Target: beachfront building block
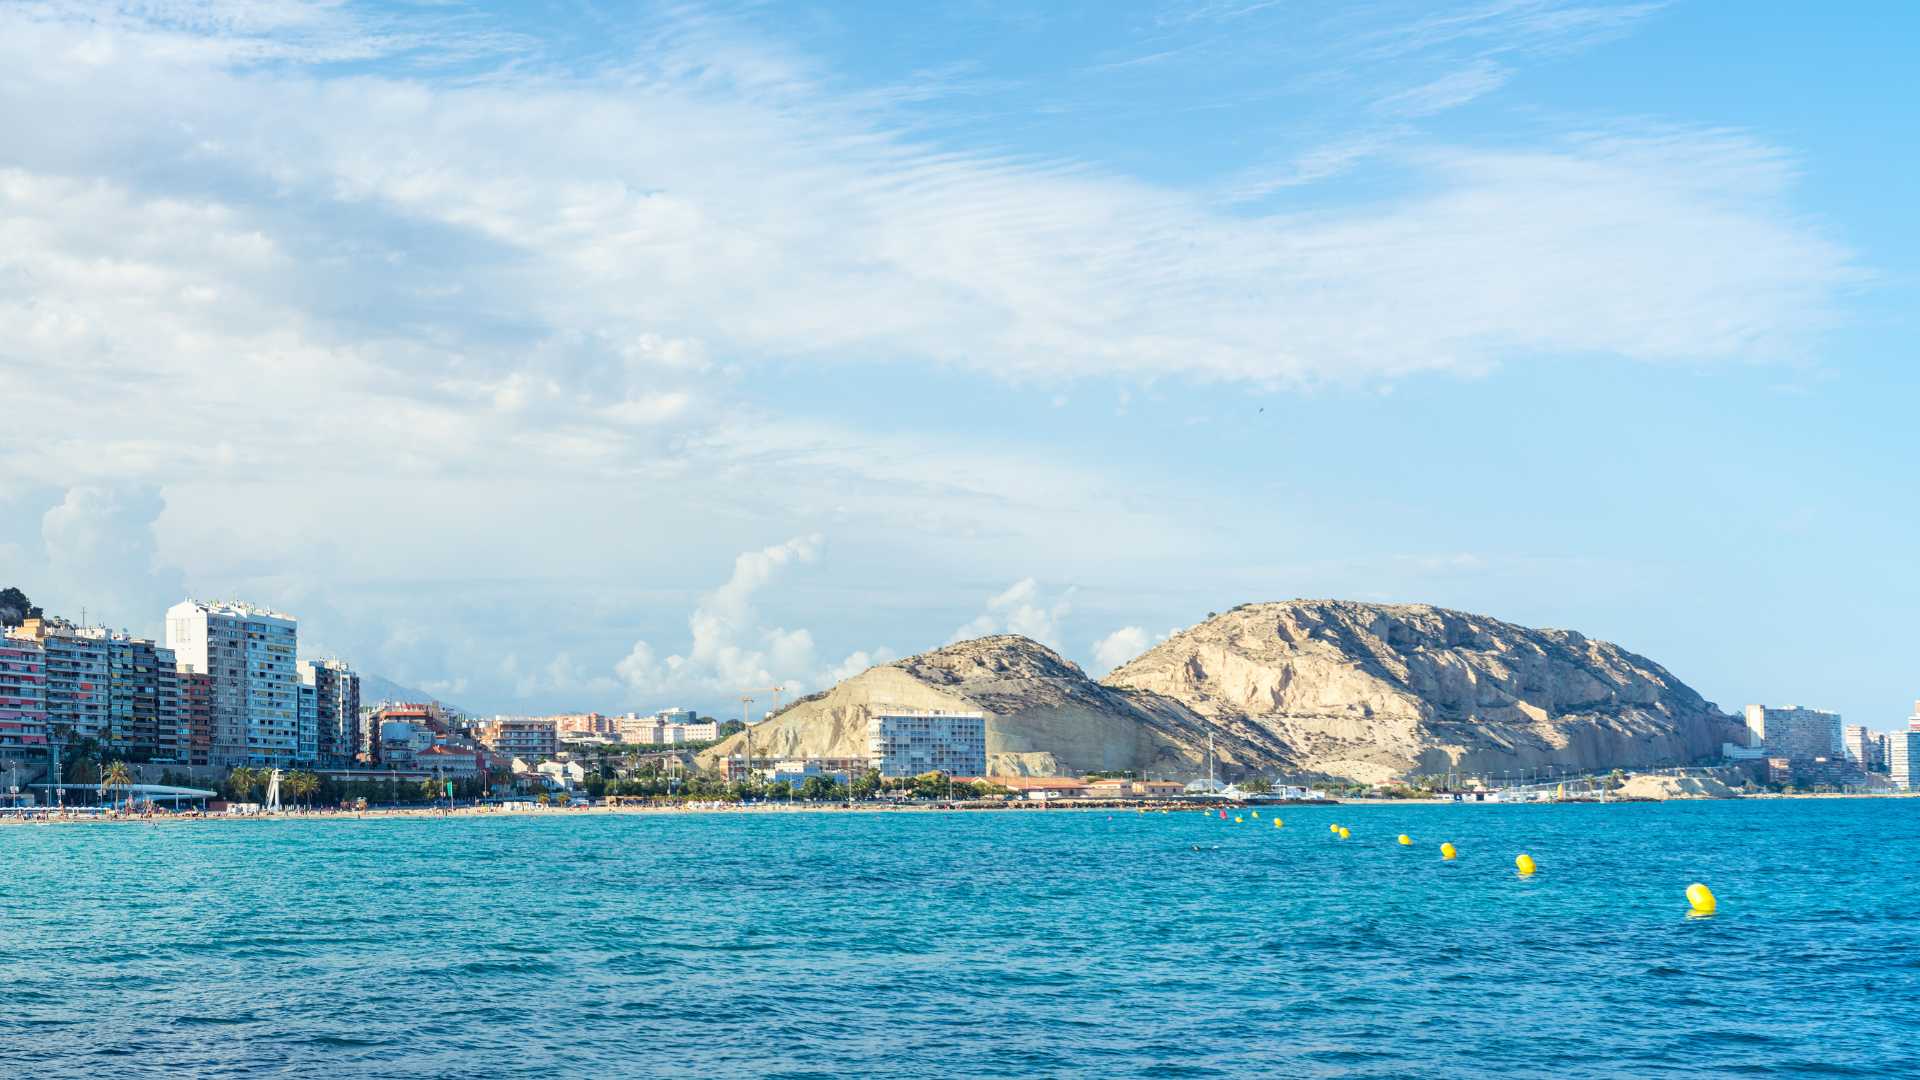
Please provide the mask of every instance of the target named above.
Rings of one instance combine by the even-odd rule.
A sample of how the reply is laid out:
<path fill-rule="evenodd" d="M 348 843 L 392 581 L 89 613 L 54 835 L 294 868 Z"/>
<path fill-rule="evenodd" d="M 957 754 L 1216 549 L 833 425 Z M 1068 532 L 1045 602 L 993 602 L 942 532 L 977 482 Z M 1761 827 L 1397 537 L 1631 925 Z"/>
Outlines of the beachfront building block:
<path fill-rule="evenodd" d="M 883 711 L 873 714 L 868 721 L 868 766 L 888 777 L 911 777 L 934 771 L 957 776 L 980 776 L 986 774 L 985 717 L 982 713 Z"/>
<path fill-rule="evenodd" d="M 1887 739 L 1887 769 L 1890 781 L 1896 789 L 1907 791 L 1920 790 L 1920 726 L 1910 725 L 1907 730 L 1892 732 Z"/>
<path fill-rule="evenodd" d="M 44 681 L 45 675 L 44 649 L 39 642 L 24 638 L 0 637 L 0 757 L 11 761 L 38 760 L 46 754 L 48 739 Z"/>
<path fill-rule="evenodd" d="M 352 761 L 361 748 L 360 719 L 361 705 L 360 678 L 345 661 L 333 658 L 298 661 L 298 674 L 303 685 L 311 687 L 314 695 L 316 752 L 319 760 L 328 766 L 340 766 Z"/>
<path fill-rule="evenodd" d="M 1749 704 L 1745 709 L 1749 746 L 1766 748 L 1769 754 L 1799 760 L 1842 755 L 1844 751 L 1841 715 L 1834 712 L 1791 705 L 1777 707 Z"/>
<path fill-rule="evenodd" d="M 211 764 L 218 766 L 253 765 L 284 766 L 293 764 L 299 751 L 298 726 L 297 621 L 292 616 L 242 603 L 209 603 L 187 600 L 167 610 L 166 641 L 180 662 L 210 677 Z"/>

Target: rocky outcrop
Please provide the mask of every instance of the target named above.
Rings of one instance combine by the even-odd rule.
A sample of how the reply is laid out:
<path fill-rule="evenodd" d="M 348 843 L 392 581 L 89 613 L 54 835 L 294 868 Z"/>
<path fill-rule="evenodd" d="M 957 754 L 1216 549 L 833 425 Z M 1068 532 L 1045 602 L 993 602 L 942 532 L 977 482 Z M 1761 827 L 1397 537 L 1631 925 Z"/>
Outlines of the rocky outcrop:
<path fill-rule="evenodd" d="M 966 641 L 869 670 L 790 707 L 752 729 L 755 757 L 865 757 L 868 719 L 879 709 L 973 711 L 985 714 L 989 771 L 996 775 L 1050 775 L 1132 769 L 1158 776 L 1203 775 L 1208 722 L 1177 703 L 1150 692 L 1105 686 L 1088 678 L 1078 666 L 1037 642 L 1014 634 Z M 1221 744 L 1244 757 L 1265 758 L 1283 752 L 1278 745 L 1260 745 L 1225 735 Z M 736 735 L 701 754 L 700 763 L 710 766 L 739 753 L 744 736 Z"/>
<path fill-rule="evenodd" d="M 1249 770 L 1275 769 L 1377 782 L 1403 776 L 1458 771 L 1492 773 L 1548 766 L 1580 770 L 1684 763 L 1713 754 L 1736 722 L 1651 660 L 1571 631 L 1530 629 L 1483 616 L 1427 606 L 1305 600 L 1242 606 L 1182 632 L 1110 673 L 1103 682 L 1110 688 L 1169 700 L 1237 737 L 1228 763 Z M 1274 748 L 1272 756 L 1238 759 L 1239 743 Z"/>

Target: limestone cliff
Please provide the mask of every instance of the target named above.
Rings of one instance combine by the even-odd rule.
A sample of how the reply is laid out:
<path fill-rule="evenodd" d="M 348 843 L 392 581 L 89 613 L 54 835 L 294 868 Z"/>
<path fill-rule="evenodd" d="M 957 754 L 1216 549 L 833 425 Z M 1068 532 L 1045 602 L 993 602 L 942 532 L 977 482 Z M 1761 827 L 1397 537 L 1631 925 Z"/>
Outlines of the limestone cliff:
<path fill-rule="evenodd" d="M 1105 677 L 1107 687 L 1169 699 L 1232 734 L 1231 771 L 1278 769 L 1371 781 L 1451 770 L 1497 773 L 1550 765 L 1583 770 L 1686 762 L 1713 753 L 1735 722 L 1657 664 L 1617 646 L 1569 631 L 1530 629 L 1487 617 L 1427 606 L 1305 600 L 1242 606 L 1176 635 Z M 1241 744 L 1280 748 L 1271 757 L 1239 758 Z"/>

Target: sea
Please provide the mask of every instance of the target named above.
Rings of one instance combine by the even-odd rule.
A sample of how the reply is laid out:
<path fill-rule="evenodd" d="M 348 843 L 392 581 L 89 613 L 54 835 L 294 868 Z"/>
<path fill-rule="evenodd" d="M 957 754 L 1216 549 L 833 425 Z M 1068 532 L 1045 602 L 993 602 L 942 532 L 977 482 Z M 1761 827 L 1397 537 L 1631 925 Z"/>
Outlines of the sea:
<path fill-rule="evenodd" d="M 1598 805 L 1355 805 L 1240 809 L 1228 815 L 1118 811 L 608 814 L 0 827 L 0 1077 L 1531 1077 L 1920 1076 L 1920 801 L 1854 799 Z M 1717 894 L 1716 914 L 1692 918 L 1685 893 L 1697 881 Z M 1533 876 L 1515 872 L 1519 853 L 1536 860 Z"/>

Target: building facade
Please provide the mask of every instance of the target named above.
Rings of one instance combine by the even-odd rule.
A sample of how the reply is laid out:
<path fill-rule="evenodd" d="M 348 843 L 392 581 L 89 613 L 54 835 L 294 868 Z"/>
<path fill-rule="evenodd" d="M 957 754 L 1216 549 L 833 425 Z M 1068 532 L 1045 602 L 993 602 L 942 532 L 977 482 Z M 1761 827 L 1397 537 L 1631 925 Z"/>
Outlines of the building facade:
<path fill-rule="evenodd" d="M 677 708 L 647 715 L 629 714 L 614 719 L 614 732 L 622 743 L 640 745 L 680 745 L 692 742 L 714 741 L 718 739 L 718 722 L 711 718 L 701 719 L 697 714 Z"/>
<path fill-rule="evenodd" d="M 0 756 L 10 760 L 38 760 L 48 752 L 48 729 L 45 705 L 45 685 L 44 648 L 37 642 L 22 638 L 0 637 Z"/>
<path fill-rule="evenodd" d="M 360 714 L 361 710 L 360 677 L 343 661 L 337 659 L 302 660 L 298 664 L 298 674 L 303 685 L 311 687 L 314 695 L 316 753 L 321 762 L 330 766 L 344 765 L 361 752 Z"/>
<path fill-rule="evenodd" d="M 205 766 L 210 764 L 212 740 L 211 698 L 212 692 L 211 676 L 182 665 L 176 672 L 176 684 L 178 688 L 182 725 L 187 734 L 184 760 L 190 765 Z"/>
<path fill-rule="evenodd" d="M 107 679 L 107 724 L 101 744 L 113 756 L 160 763 L 184 763 L 185 743 L 175 657 L 171 650 L 151 640 L 94 627 L 78 629 L 77 635 L 100 642 L 106 659 Z"/>
<path fill-rule="evenodd" d="M 1888 739 L 1887 770 L 1892 785 L 1897 789 L 1909 791 L 1916 790 L 1916 785 L 1920 780 L 1920 729 L 1910 725 L 1909 730 L 1893 732 Z"/>
<path fill-rule="evenodd" d="M 189 600 L 167 610 L 166 642 L 181 662 L 210 677 L 211 764 L 218 766 L 251 765 L 276 766 L 293 764 L 299 755 L 297 645 L 297 622 L 292 616 L 242 603 L 205 603 Z"/>
<path fill-rule="evenodd" d="M 1862 725 L 1846 725 L 1843 737 L 1846 756 L 1863 772 L 1885 772 L 1885 764 L 1881 741 L 1878 735 Z"/>
<path fill-rule="evenodd" d="M 551 720 L 541 718 L 497 716 L 474 729 L 474 736 L 493 756 L 503 758 L 517 757 L 536 762 L 553 756 L 557 751 L 557 739 L 555 726 Z"/>
<path fill-rule="evenodd" d="M 1776 707 L 1747 705 L 1745 715 L 1750 746 L 1763 747 L 1772 755 L 1796 759 L 1838 756 L 1844 752 L 1841 715 L 1837 713 L 1791 705 Z"/>
<path fill-rule="evenodd" d="M 985 716 L 977 713 L 906 712 L 878 712 L 868 719 L 868 764 L 886 777 L 909 777 L 935 771 L 950 775 L 979 776 L 986 774 Z"/>
<path fill-rule="evenodd" d="M 8 632 L 11 638 L 36 642 L 42 647 L 45 710 L 50 739 L 63 743 L 80 739 L 107 740 L 109 720 L 109 672 L 107 646 L 100 637 L 84 635 L 71 624 L 54 617 L 34 617 Z"/>

